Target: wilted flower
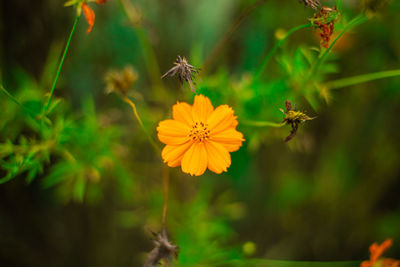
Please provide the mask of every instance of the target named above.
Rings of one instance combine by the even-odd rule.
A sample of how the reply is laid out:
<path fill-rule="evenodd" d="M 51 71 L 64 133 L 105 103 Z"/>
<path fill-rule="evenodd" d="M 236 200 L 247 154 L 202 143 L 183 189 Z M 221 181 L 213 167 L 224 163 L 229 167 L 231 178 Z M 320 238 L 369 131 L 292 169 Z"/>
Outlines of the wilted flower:
<path fill-rule="evenodd" d="M 288 99 L 285 104 L 286 111 L 282 110 L 284 109 L 280 109 L 285 115 L 285 116 L 282 122 L 292 127 L 292 129 L 289 135 L 285 138 L 285 142 L 287 142 L 291 140 L 296 134 L 300 123 L 305 121 L 315 119 L 310 117 L 304 113 L 296 110 L 296 105 L 294 109 L 292 109 L 292 105 L 290 101 Z"/>
<path fill-rule="evenodd" d="M 186 103 L 178 103 L 173 106 L 173 120 L 165 120 L 160 122 L 157 128 L 159 140 L 166 145 L 162 151 L 162 157 L 164 161 L 170 167 L 176 167 L 181 165 L 182 171 L 189 174 L 198 176 L 203 174 L 207 168 L 214 172 L 219 174 L 226 170 L 231 164 L 231 158 L 229 153 L 237 150 L 241 147 L 243 140 L 243 134 L 235 130 L 238 123 L 237 119 L 232 108 L 227 105 L 222 105 L 214 109 L 209 99 L 202 95 L 196 95 L 193 106 Z"/>
<path fill-rule="evenodd" d="M 398 260 L 391 259 L 387 258 L 380 259 L 380 258 L 385 251 L 391 246 L 393 242 L 392 239 L 387 239 L 381 244 L 374 243 L 369 247 L 370 255 L 370 260 L 364 261 L 361 263 L 360 267 L 399 267 L 400 265 L 400 261 Z"/>
<path fill-rule="evenodd" d="M 193 92 L 196 92 L 195 88 L 195 84 L 193 80 L 198 74 L 199 69 L 189 64 L 188 63 L 185 57 L 178 56 L 175 62 L 174 61 L 175 66 L 168 70 L 165 74 L 160 77 L 163 78 L 167 76 L 171 77 L 177 75 L 181 83 L 182 85 L 184 81 L 188 82 Z"/>
<path fill-rule="evenodd" d="M 329 47 L 330 39 L 334 31 L 334 25 L 336 20 L 338 16 L 338 11 L 335 5 L 333 8 L 325 7 L 326 6 L 322 7 L 318 13 L 314 14 L 314 17 L 310 20 L 313 26 L 319 29 L 320 31 L 321 45 L 326 48 L 328 48 Z"/>
<path fill-rule="evenodd" d="M 320 2 L 317 0 L 299 0 L 300 3 L 304 3 L 306 7 L 310 6 L 311 8 L 316 9 L 320 6 Z"/>
<path fill-rule="evenodd" d="M 111 70 L 106 73 L 105 77 L 106 87 L 105 89 L 106 93 L 116 92 L 121 94 L 121 95 L 125 96 L 132 86 L 137 80 L 138 79 L 138 75 L 137 73 L 132 66 L 128 65 L 124 69 L 120 70 Z"/>
<path fill-rule="evenodd" d="M 154 243 L 154 247 L 147 257 L 146 261 L 142 267 L 154 267 L 158 265 L 162 259 L 164 262 L 164 266 L 169 266 L 173 258 L 177 258 L 179 249 L 179 247 L 174 245 L 169 241 L 166 229 L 165 228 L 159 233 L 153 233 L 155 238 Z"/>
<path fill-rule="evenodd" d="M 95 2 L 98 4 L 104 4 L 109 0 L 69 0 L 63 5 L 66 6 L 76 6 L 76 8 L 78 16 L 80 16 L 82 11 L 83 11 L 85 17 L 89 25 L 89 29 L 88 27 L 87 33 L 91 32 L 94 25 L 95 19 L 95 14 L 93 10 L 89 7 L 88 2 Z"/>

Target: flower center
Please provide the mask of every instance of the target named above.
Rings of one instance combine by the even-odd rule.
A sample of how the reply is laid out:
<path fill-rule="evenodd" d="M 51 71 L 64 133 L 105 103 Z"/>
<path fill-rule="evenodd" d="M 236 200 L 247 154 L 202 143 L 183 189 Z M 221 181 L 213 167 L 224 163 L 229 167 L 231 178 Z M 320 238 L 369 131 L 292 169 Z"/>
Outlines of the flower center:
<path fill-rule="evenodd" d="M 208 129 L 208 125 L 202 122 L 195 122 L 192 126 L 192 127 L 189 134 L 189 138 L 193 140 L 194 141 L 201 142 L 208 139 L 210 134 L 210 130 Z"/>

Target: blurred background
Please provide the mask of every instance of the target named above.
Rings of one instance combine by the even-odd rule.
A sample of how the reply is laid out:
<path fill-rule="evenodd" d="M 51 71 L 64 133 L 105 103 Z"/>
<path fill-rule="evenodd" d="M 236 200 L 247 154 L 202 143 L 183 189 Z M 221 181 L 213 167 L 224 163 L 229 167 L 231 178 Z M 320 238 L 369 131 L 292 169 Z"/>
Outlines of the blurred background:
<path fill-rule="evenodd" d="M 89 35 L 84 17 L 80 19 L 58 82 L 48 124 L 38 127 L 37 118 L 50 90 L 64 46 L 76 15 L 74 7 L 65 7 L 62 0 L 0 1 L 0 79 L 4 87 L 22 104 L 21 108 L 0 91 L 0 178 L 4 177 L 0 186 L 0 266 L 141 266 L 153 245 L 151 232 L 160 231 L 163 200 L 160 157 L 152 149 L 130 109 L 117 94 L 105 94 L 105 73 L 131 65 L 139 75 L 128 94 L 135 103 L 149 133 L 155 138 L 157 122 L 171 117 L 171 108 L 178 100 L 193 103 L 193 94 L 187 85 L 181 86 L 175 78 L 159 79 L 172 65 L 177 55 L 186 56 L 191 64 L 202 68 L 197 84 L 200 92 L 210 98 L 215 106 L 227 103 L 234 108 L 239 121 L 238 130 L 244 133 L 246 141 L 239 151 L 232 153 L 232 164 L 227 173 L 218 175 L 208 171 L 201 177 L 192 177 L 175 168 L 170 170 L 170 195 L 167 225 L 171 241 L 181 248 L 176 266 L 278 266 L 263 260 L 285 260 L 291 266 L 299 266 L 294 261 L 351 261 L 350 265 L 339 263 L 330 266 L 358 266 L 360 261 L 369 257 L 368 248 L 371 243 L 392 237 L 395 245 L 384 255 L 395 257 L 400 255 L 400 130 L 398 120 L 400 112 L 400 79 L 395 77 L 330 90 L 326 82 L 367 73 L 399 69 L 400 49 L 400 1 L 343 1 L 343 10 L 335 26 L 338 32 L 353 18 L 364 11 L 368 17 L 367 21 L 345 33 L 337 43 L 328 59 L 309 81 L 304 78 L 319 55 L 320 43 L 317 30 L 309 27 L 298 31 L 288 38 L 274 56 L 259 80 L 252 79 L 275 42 L 292 28 L 309 22 L 315 11 L 294 0 L 266 0 L 250 12 L 218 52 L 214 49 L 242 13 L 258 1 L 247 0 L 110 0 L 104 5 L 88 3 L 97 15 L 93 30 Z M 301 125 L 296 137 L 288 143 L 283 142 L 291 127 L 256 127 L 247 121 L 269 121 L 280 123 L 284 115 L 280 110 L 287 99 L 315 119 Z M 320 0 L 323 5 L 333 7 L 337 1 Z"/>

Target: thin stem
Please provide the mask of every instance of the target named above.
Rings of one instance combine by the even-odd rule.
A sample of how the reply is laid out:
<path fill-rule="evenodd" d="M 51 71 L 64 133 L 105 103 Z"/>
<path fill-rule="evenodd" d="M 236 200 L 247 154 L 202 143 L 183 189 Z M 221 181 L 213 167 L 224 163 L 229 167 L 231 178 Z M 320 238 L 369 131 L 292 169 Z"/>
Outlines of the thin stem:
<path fill-rule="evenodd" d="M 291 29 L 286 33 L 284 37 L 276 42 L 275 43 L 273 47 L 268 53 L 263 60 L 261 65 L 258 71 L 256 72 L 255 79 L 258 80 L 265 71 L 268 64 L 271 59 L 276 52 L 282 45 L 290 35 L 291 35 L 297 31 L 302 29 L 307 28 L 311 26 L 311 23 L 307 24 L 301 25 L 295 27 Z"/>
<path fill-rule="evenodd" d="M 72 38 L 73 35 L 76 29 L 78 21 L 79 21 L 79 17 L 78 15 L 75 19 L 73 26 L 71 31 L 61 59 L 59 64 L 55 79 L 52 86 L 48 100 L 46 105 L 44 106 L 43 113 L 44 115 L 48 111 L 58 80 L 61 72 L 62 67 L 68 51 Z"/>
<path fill-rule="evenodd" d="M 158 154 L 160 150 L 158 146 L 154 140 L 148 133 L 137 111 L 136 105 L 127 97 L 126 96 L 122 96 L 123 101 L 130 105 L 133 111 L 133 113 L 137 120 L 140 126 L 154 149 L 157 153 Z"/>
<path fill-rule="evenodd" d="M 317 72 L 321 64 L 323 63 L 335 44 L 341 37 L 344 33 L 353 28 L 367 21 L 368 20 L 366 16 L 364 14 L 360 14 L 349 22 L 336 37 L 331 43 L 330 45 L 322 54 L 317 60 L 311 69 L 309 76 L 310 80 Z"/>
<path fill-rule="evenodd" d="M 145 59 L 145 63 L 149 73 L 151 79 L 153 83 L 156 87 L 160 88 L 164 87 L 160 79 L 161 74 L 158 62 L 156 57 L 155 52 L 150 43 L 147 32 L 142 28 L 137 28 L 136 31 L 139 41 L 142 47 L 144 59 Z"/>
<path fill-rule="evenodd" d="M 387 78 L 391 77 L 400 76 L 400 70 L 388 70 L 390 71 L 385 71 L 379 72 L 360 75 L 336 80 L 325 83 L 326 86 L 330 89 L 337 89 L 362 83 L 363 83 L 375 80 Z"/>
<path fill-rule="evenodd" d="M 120 0 L 122 7 L 130 22 L 132 27 L 136 33 L 143 51 L 143 55 L 146 67 L 150 76 L 151 81 L 156 88 L 163 88 L 163 84 L 160 80 L 161 73 L 154 49 L 153 48 L 148 37 L 148 33 L 146 31 L 144 27 L 140 26 L 140 22 L 141 18 L 139 13 L 133 4 L 128 0 Z"/>
<path fill-rule="evenodd" d="M 210 67 L 217 58 L 219 54 L 228 42 L 230 38 L 231 38 L 233 34 L 239 27 L 249 14 L 259 6 L 265 2 L 267 1 L 265 0 L 258 0 L 253 4 L 241 13 L 238 18 L 234 21 L 226 32 L 218 42 L 212 51 L 206 59 L 204 65 L 203 63 L 202 72 L 204 76 L 208 71 L 209 71 Z"/>
<path fill-rule="evenodd" d="M 28 114 L 34 114 L 32 110 L 29 109 L 23 105 L 13 96 L 6 90 L 2 84 L 0 84 L 0 88 L 3 93 L 13 102 L 19 106 L 20 106 L 22 110 Z"/>
<path fill-rule="evenodd" d="M 16 104 L 22 108 L 24 108 L 24 106 L 13 96 L 4 88 L 2 84 L 0 84 L 0 88 L 6 96 L 10 98 L 10 100 L 14 102 Z"/>
<path fill-rule="evenodd" d="M 337 0 L 336 3 L 337 11 L 338 9 L 339 13 L 342 13 L 343 0 Z"/>
<path fill-rule="evenodd" d="M 259 127 L 281 127 L 285 125 L 285 123 L 278 123 L 267 121 L 258 121 L 244 120 L 246 121 L 241 121 L 242 124 L 250 126 Z"/>
<path fill-rule="evenodd" d="M 162 222 L 162 229 L 165 229 L 166 225 L 166 221 L 168 205 L 169 184 L 169 168 L 166 166 L 164 166 L 163 169 L 163 193 L 164 199 L 163 203 Z"/>

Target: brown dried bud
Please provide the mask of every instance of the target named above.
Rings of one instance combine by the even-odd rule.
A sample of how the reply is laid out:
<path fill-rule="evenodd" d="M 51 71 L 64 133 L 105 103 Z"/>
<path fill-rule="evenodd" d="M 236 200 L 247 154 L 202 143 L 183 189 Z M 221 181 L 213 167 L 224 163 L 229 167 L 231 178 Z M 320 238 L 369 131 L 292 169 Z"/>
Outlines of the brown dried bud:
<path fill-rule="evenodd" d="M 181 83 L 182 85 L 184 81 L 188 82 L 193 92 L 196 93 L 195 83 L 193 80 L 198 74 L 199 69 L 189 64 L 188 63 L 185 57 L 178 56 L 175 62 L 174 63 L 175 66 L 168 70 L 165 74 L 161 76 L 161 79 L 167 76 L 172 77 L 176 75 L 177 75 Z"/>
<path fill-rule="evenodd" d="M 106 93 L 116 92 L 124 96 L 126 96 L 127 92 L 131 89 L 132 85 L 136 82 L 138 78 L 138 74 L 137 73 L 132 66 L 128 65 L 124 69 L 120 70 L 111 70 L 106 73 L 105 77 L 106 87 L 105 89 Z"/>
<path fill-rule="evenodd" d="M 320 2 L 317 0 L 299 0 L 300 3 L 304 3 L 307 8 L 308 6 L 311 7 L 311 8 L 316 10 L 320 5 Z"/>
<path fill-rule="evenodd" d="M 288 99 L 285 103 L 285 106 L 286 110 L 280 109 L 285 115 L 285 116 L 282 122 L 292 127 L 292 129 L 289 135 L 285 138 L 285 142 L 289 141 L 296 135 L 298 128 L 300 124 L 301 123 L 305 121 L 315 119 L 310 117 L 304 113 L 296 110 L 296 105 L 294 109 L 292 109 L 292 105 L 290 101 Z"/>
<path fill-rule="evenodd" d="M 157 266 L 162 259 L 164 262 L 164 266 L 169 266 L 173 258 L 177 258 L 179 250 L 179 247 L 172 244 L 168 239 L 167 231 L 165 228 L 159 233 L 153 233 L 155 238 L 154 243 L 154 247 L 147 257 L 143 267 L 153 267 Z"/>

